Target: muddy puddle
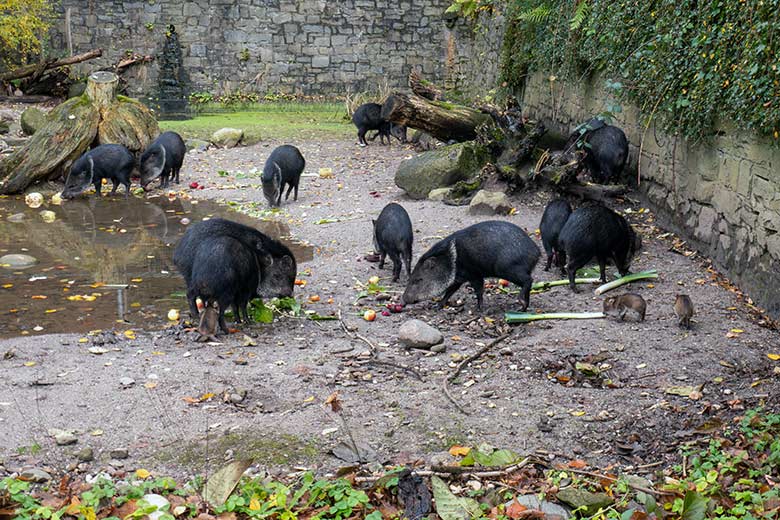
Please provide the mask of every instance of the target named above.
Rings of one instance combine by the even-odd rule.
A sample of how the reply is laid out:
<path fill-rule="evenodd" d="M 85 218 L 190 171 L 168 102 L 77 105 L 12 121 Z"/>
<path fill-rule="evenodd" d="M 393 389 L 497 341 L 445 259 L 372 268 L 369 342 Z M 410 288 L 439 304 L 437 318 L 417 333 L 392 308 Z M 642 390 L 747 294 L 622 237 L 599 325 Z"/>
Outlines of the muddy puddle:
<path fill-rule="evenodd" d="M 90 197 L 65 202 L 61 205 L 46 205 L 33 209 L 26 205 L 23 198 L 0 198 L 0 257 L 11 254 L 31 255 L 38 262 L 23 270 L 0 265 L 0 338 L 31 334 L 80 333 L 99 329 L 150 328 L 166 323 L 169 309 L 178 309 L 186 316 L 185 286 L 172 261 L 174 247 L 189 225 L 205 218 L 218 216 L 252 225 L 270 236 L 281 239 L 292 249 L 299 263 L 312 259 L 313 247 L 290 240 L 288 224 L 273 220 L 257 221 L 212 202 L 163 197 L 137 198 Z M 46 222 L 41 214 L 44 209 L 54 212 L 54 220 Z"/>

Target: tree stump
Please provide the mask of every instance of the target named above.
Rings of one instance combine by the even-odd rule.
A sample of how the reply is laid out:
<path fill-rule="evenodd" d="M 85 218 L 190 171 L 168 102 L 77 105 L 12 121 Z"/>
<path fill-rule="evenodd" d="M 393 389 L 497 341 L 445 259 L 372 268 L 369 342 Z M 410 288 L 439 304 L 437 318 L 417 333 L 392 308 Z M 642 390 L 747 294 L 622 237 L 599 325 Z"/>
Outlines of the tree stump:
<path fill-rule="evenodd" d="M 461 105 L 439 101 L 430 101 L 418 96 L 411 96 L 396 92 L 387 98 L 381 112 L 382 118 L 393 123 L 425 131 L 436 138 L 446 142 L 452 140 L 460 142 L 474 140 L 477 136 L 477 128 L 481 125 L 491 123 L 491 118 L 478 110 Z"/>
<path fill-rule="evenodd" d="M 19 193 L 35 182 L 55 179 L 67 173 L 72 163 L 93 145 L 114 143 L 123 145 L 136 154 L 141 153 L 159 133 L 157 122 L 152 112 L 138 101 L 116 95 L 118 76 L 109 72 L 98 72 L 89 76 L 85 93 L 62 103 L 47 115 L 45 125 L 33 135 L 25 145 L 0 162 L 0 194 Z"/>

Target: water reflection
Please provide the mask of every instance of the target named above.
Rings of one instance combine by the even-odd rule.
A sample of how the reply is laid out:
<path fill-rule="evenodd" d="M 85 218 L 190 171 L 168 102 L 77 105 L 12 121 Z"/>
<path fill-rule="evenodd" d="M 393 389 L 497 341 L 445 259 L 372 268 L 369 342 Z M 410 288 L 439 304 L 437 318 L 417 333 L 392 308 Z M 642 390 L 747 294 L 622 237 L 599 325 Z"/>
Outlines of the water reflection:
<path fill-rule="evenodd" d="M 30 209 L 21 198 L 0 199 L 0 256 L 10 253 L 25 253 L 39 259 L 35 266 L 22 270 L 0 268 L 0 337 L 61 332 L 83 332 L 96 329 L 141 327 L 163 323 L 169 308 L 186 309 L 183 283 L 172 262 L 173 248 L 187 228 L 187 219 L 193 223 L 205 218 L 220 216 L 254 226 L 269 235 L 281 239 L 292 249 L 299 263 L 312 259 L 313 247 L 289 241 L 289 226 L 279 221 L 257 221 L 211 202 L 162 197 L 145 199 L 134 197 L 89 197 L 65 202 L 61 205 Z M 45 223 L 38 213 L 45 208 L 56 213 L 55 222 Z"/>

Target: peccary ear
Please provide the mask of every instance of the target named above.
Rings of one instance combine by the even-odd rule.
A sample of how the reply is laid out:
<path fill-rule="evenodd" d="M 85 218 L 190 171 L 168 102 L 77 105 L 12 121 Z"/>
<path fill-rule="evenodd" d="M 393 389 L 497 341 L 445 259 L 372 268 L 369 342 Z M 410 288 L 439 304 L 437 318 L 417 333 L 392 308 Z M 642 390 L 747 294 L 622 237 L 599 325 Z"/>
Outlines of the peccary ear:
<path fill-rule="evenodd" d="M 274 261 L 273 257 L 269 254 L 262 254 L 258 255 L 258 260 L 261 266 L 265 268 L 267 268 L 273 265 Z"/>

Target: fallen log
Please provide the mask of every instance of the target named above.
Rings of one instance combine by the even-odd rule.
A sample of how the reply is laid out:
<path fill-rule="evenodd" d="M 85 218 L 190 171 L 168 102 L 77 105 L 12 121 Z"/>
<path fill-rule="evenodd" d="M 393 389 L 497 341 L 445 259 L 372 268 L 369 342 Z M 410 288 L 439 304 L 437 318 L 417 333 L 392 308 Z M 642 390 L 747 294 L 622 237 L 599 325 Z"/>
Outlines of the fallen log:
<path fill-rule="evenodd" d="M 413 70 L 409 73 L 408 82 L 409 86 L 413 93 L 419 96 L 432 101 L 440 101 L 444 100 L 442 90 L 432 83 L 422 78 L 417 71 Z"/>
<path fill-rule="evenodd" d="M 122 97 L 116 98 L 117 75 L 109 72 L 96 72 L 89 76 L 85 93 L 62 103 L 51 111 L 46 118 L 46 124 L 35 133 L 26 143 L 0 162 L 0 194 L 11 194 L 20 192 L 34 182 L 56 178 L 67 172 L 71 164 L 92 145 L 112 143 L 122 144 L 135 153 L 142 151 L 159 132 L 156 120 L 152 112 L 138 101 Z"/>
<path fill-rule="evenodd" d="M 0 74 L 0 82 L 5 82 L 34 75 L 36 73 L 40 75 L 43 71 L 69 65 L 78 63 L 102 56 L 102 49 L 96 49 L 82 54 L 48 62 L 27 65 L 14 70 Z"/>
<path fill-rule="evenodd" d="M 604 203 L 609 202 L 613 199 L 625 195 L 628 191 L 628 187 L 624 185 L 605 185 L 590 183 L 581 184 L 570 184 L 562 186 L 563 191 L 569 194 L 577 196 L 583 199 L 593 200 Z"/>
<path fill-rule="evenodd" d="M 477 128 L 485 124 L 491 124 L 491 117 L 477 110 L 469 107 L 441 101 L 430 101 L 415 95 L 410 96 L 405 94 L 396 92 L 389 96 L 383 105 L 381 114 L 382 118 L 396 124 L 425 131 L 434 137 L 446 142 L 453 140 L 460 142 L 469 141 L 477 138 Z"/>
<path fill-rule="evenodd" d="M 132 54 L 131 56 L 125 57 L 119 60 L 114 67 L 114 71 L 118 73 L 123 69 L 139 63 L 145 63 L 150 62 L 154 60 L 154 56 L 148 55 Z"/>

